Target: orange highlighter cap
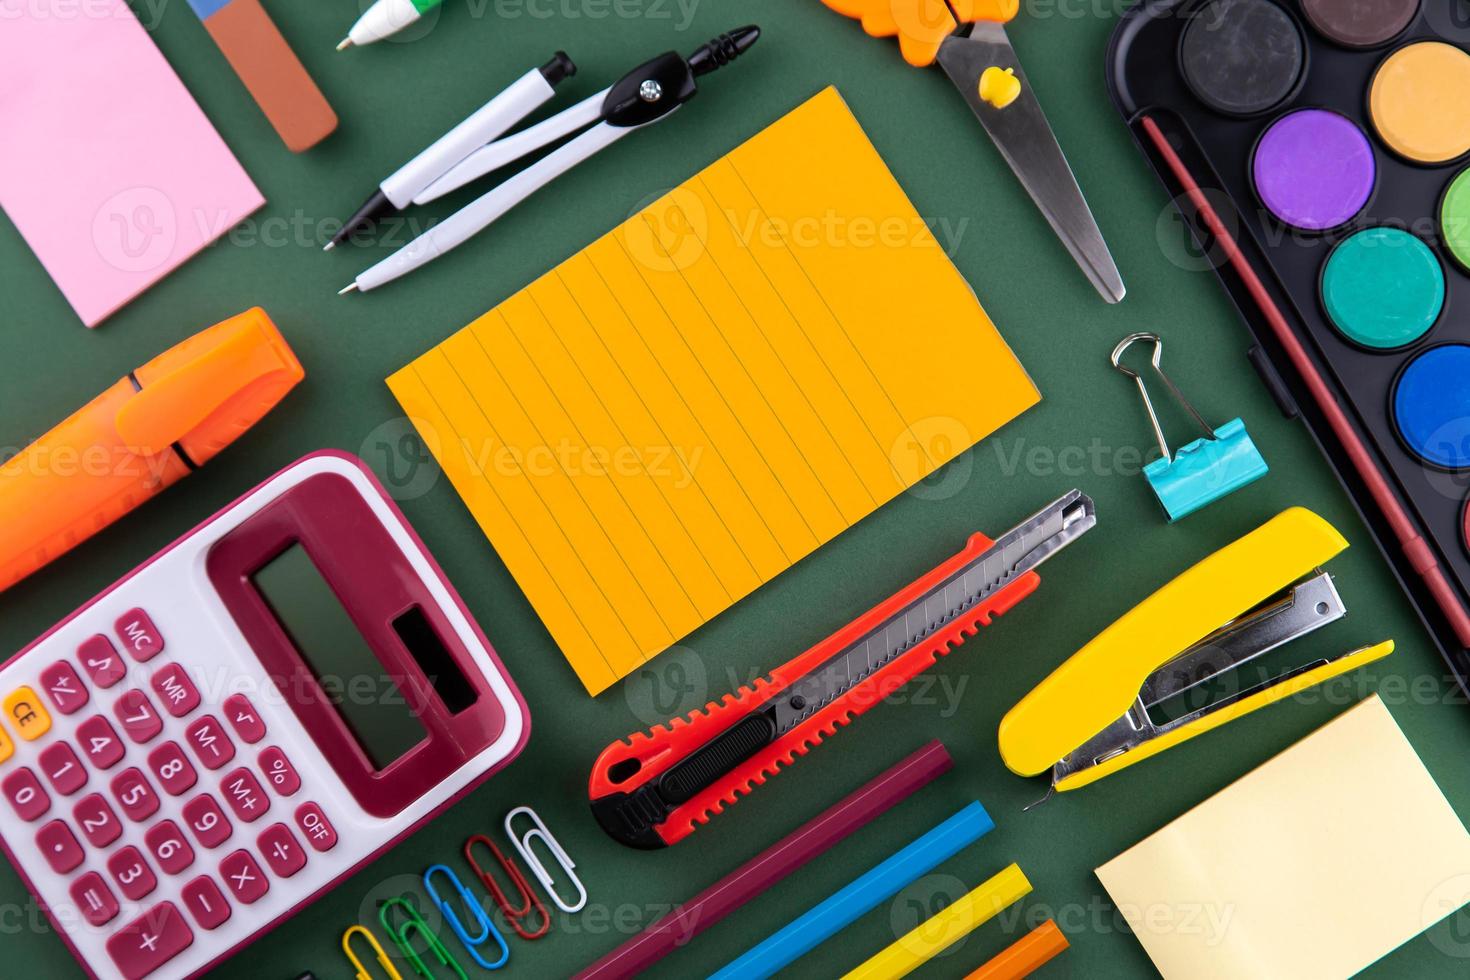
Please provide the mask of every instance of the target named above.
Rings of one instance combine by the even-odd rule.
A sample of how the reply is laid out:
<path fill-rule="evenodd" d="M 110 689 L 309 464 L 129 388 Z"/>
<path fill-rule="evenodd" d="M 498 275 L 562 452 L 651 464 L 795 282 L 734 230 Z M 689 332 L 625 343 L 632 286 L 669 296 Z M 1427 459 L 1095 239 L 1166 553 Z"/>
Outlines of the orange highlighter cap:
<path fill-rule="evenodd" d="M 115 424 L 122 440 L 142 455 L 151 455 L 176 444 L 194 466 L 202 466 L 266 415 L 304 376 L 304 371 L 291 348 L 267 314 L 259 306 L 210 327 L 161 354 L 132 373 L 140 389 L 119 411 Z"/>

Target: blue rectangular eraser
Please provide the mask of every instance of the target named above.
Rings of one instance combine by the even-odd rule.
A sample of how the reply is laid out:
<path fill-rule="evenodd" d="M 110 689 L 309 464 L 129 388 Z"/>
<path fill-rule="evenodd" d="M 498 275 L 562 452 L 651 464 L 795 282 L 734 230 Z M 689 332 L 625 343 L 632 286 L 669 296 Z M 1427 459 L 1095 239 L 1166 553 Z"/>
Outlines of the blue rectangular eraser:
<path fill-rule="evenodd" d="M 1246 431 L 1242 419 L 1236 418 L 1216 429 L 1212 439 L 1200 438 L 1180 449 L 1172 461 L 1162 458 L 1147 464 L 1143 471 L 1172 523 L 1264 476 L 1268 471 L 1268 466 Z"/>

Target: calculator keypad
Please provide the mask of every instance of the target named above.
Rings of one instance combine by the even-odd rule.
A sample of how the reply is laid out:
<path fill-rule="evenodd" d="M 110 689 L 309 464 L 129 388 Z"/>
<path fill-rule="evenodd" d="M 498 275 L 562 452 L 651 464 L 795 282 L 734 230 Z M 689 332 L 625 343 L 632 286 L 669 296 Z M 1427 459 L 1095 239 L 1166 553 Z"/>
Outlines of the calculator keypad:
<path fill-rule="evenodd" d="M 143 822 L 159 811 L 160 801 L 144 774 L 138 768 L 129 768 L 121 773 L 112 780 L 111 787 L 112 794 L 126 817 L 134 822 Z"/>
<path fill-rule="evenodd" d="M 111 855 L 107 862 L 107 868 L 123 896 L 130 900 L 137 901 L 151 894 L 157 888 L 157 878 L 144 857 L 136 847 L 126 846 Z"/>
<path fill-rule="evenodd" d="M 48 736 L 56 713 L 66 728 L 10 773 L 0 768 L 0 792 L 21 822 L 32 824 L 36 848 L 57 875 L 72 879 L 65 886 L 81 920 L 93 927 L 110 926 L 123 915 L 123 902 L 153 902 L 145 913 L 118 927 L 105 946 L 127 980 L 142 980 L 194 944 L 194 929 L 215 930 L 231 919 L 235 906 L 252 905 L 270 892 L 272 880 L 290 879 L 307 867 L 311 854 L 331 851 L 339 836 L 323 807 L 308 799 L 271 821 L 273 802 L 300 795 L 304 780 L 280 745 L 268 745 L 239 762 L 237 744 L 256 745 L 268 736 L 267 724 L 247 696 L 235 693 L 220 703 L 217 714 L 200 714 L 202 694 L 184 665 L 176 661 L 130 675 L 137 686 L 119 686 L 130 677 L 127 659 L 146 664 L 165 651 L 165 640 L 146 611 L 134 608 L 117 619 L 110 634 L 100 632 L 80 643 L 71 657 L 46 664 L 32 684 L 0 692 L 0 767 L 16 752 L 10 733 L 30 742 Z M 121 843 L 127 823 L 140 825 L 141 843 Z M 241 837 L 233 850 L 224 847 L 245 824 L 261 829 Z M 161 816 L 166 798 L 179 798 L 173 809 Z M 53 814 L 58 799 L 75 798 Z M 97 863 L 85 867 L 90 849 Z M 102 784 L 86 790 L 94 775 Z"/>
<path fill-rule="evenodd" d="M 0 790 L 8 800 L 18 816 L 24 821 L 34 821 L 46 813 L 50 807 L 50 798 L 33 771 L 28 768 L 22 768 L 6 777 L 0 784 Z"/>
<path fill-rule="evenodd" d="M 82 722 L 77 729 L 77 740 L 82 750 L 93 766 L 100 770 L 108 770 L 122 759 L 125 753 L 125 748 L 111 725 L 104 716 L 99 715 Z"/>
<path fill-rule="evenodd" d="M 278 747 L 272 746 L 265 749 L 259 754 L 258 762 L 261 773 L 276 793 L 284 798 L 292 796 L 301 789 L 301 780 L 286 754 Z"/>
<path fill-rule="evenodd" d="M 178 825 L 171 820 L 165 820 L 151 828 L 145 836 L 145 843 L 159 866 L 166 874 L 177 875 L 188 869 L 193 863 L 195 855 L 192 847 L 185 838 Z"/>
<path fill-rule="evenodd" d="M 249 699 L 244 694 L 234 694 L 224 700 L 223 712 L 232 727 L 241 740 L 249 744 L 255 744 L 264 738 L 266 734 L 265 724 Z"/>
<path fill-rule="evenodd" d="M 74 834 L 64 821 L 56 819 L 44 825 L 36 835 L 36 846 L 57 874 L 66 874 L 78 867 L 84 861 L 84 853 Z"/>
<path fill-rule="evenodd" d="M 235 755 L 235 748 L 216 718 L 212 716 L 205 716 L 188 726 L 185 734 L 189 745 L 206 769 L 217 770 L 232 761 Z"/>
<path fill-rule="evenodd" d="M 3 709 L 6 722 L 12 725 L 21 738 L 27 741 L 33 741 L 43 736 L 51 729 L 51 717 L 34 690 L 28 686 L 19 688 L 6 696 L 3 702 Z"/>
<path fill-rule="evenodd" d="M 139 744 L 146 744 L 161 733 L 163 726 L 162 719 L 142 690 L 133 689 L 126 692 L 114 705 L 114 713 L 130 741 Z"/>
<path fill-rule="evenodd" d="M 116 841 L 122 835 L 122 826 L 111 806 L 103 796 L 94 793 L 80 800 L 74 810 L 74 817 L 88 843 L 95 848 L 104 848 Z"/>
<path fill-rule="evenodd" d="M 152 676 L 151 684 L 165 710 L 174 718 L 180 718 L 186 716 L 199 706 L 201 699 L 199 692 L 183 668 L 175 663 L 166 666 Z"/>
<path fill-rule="evenodd" d="M 191 801 L 182 808 L 183 817 L 200 844 L 206 848 L 213 849 L 228 840 L 233 831 L 233 826 L 217 802 L 211 795 L 205 794 Z"/>
<path fill-rule="evenodd" d="M 197 771 L 176 742 L 166 742 L 151 752 L 148 758 L 149 767 L 166 793 L 172 796 L 179 796 L 193 788 L 197 782 Z"/>
<path fill-rule="evenodd" d="M 242 849 L 229 854 L 220 864 L 220 873 L 226 885 L 236 900 L 242 904 L 251 904 L 263 897 L 269 890 L 269 884 L 263 871 L 250 852 Z"/>
<path fill-rule="evenodd" d="M 233 771 L 225 776 L 221 786 L 226 801 L 234 813 L 242 822 L 250 823 L 265 815 L 271 806 L 269 800 L 257 779 L 250 770 L 242 767 Z"/>
<path fill-rule="evenodd" d="M 73 795 L 85 786 L 88 780 L 87 770 L 71 745 L 65 742 L 58 742 L 42 751 L 38 757 L 38 764 L 57 793 L 63 796 Z"/>
<path fill-rule="evenodd" d="M 140 608 L 134 608 L 118 619 L 115 624 L 115 631 L 125 650 L 138 662 L 146 663 L 164 650 L 164 641 L 148 614 Z"/>
<path fill-rule="evenodd" d="M 117 900 L 101 876 L 95 872 L 88 872 L 77 879 L 70 887 L 70 893 L 72 900 L 87 922 L 94 927 L 103 925 L 115 918 L 120 910 Z"/>
<path fill-rule="evenodd" d="M 126 980 L 141 980 L 192 945 L 193 934 L 183 916 L 171 902 L 164 902 L 154 907 L 142 916 L 121 928 L 107 943 L 108 951 Z"/>
<path fill-rule="evenodd" d="M 101 689 L 111 688 L 126 676 L 127 666 L 118 653 L 112 642 L 107 636 L 98 634 L 83 642 L 78 648 L 77 656 L 83 669 L 88 673 L 94 685 Z"/>
<path fill-rule="evenodd" d="M 213 879 L 205 875 L 192 880 L 181 889 L 181 900 L 199 926 L 206 930 L 213 930 L 224 924 L 231 916 L 231 909 L 228 900 Z"/>
<path fill-rule="evenodd" d="M 40 676 L 41 684 L 58 713 L 65 715 L 72 715 L 88 703 L 89 695 L 81 679 L 74 668 L 65 661 L 59 661 L 43 671 Z"/>

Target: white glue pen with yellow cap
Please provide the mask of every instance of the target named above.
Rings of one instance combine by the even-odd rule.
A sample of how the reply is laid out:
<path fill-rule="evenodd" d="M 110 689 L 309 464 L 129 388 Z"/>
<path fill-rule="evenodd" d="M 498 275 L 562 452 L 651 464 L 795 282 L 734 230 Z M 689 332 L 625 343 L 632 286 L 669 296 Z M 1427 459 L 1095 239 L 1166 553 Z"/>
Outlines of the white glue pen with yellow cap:
<path fill-rule="evenodd" d="M 265 311 L 255 308 L 200 332 L 138 368 L 0 466 L 0 590 L 4 590 L 70 550 L 211 459 L 263 417 L 305 376 L 303 368 Z"/>

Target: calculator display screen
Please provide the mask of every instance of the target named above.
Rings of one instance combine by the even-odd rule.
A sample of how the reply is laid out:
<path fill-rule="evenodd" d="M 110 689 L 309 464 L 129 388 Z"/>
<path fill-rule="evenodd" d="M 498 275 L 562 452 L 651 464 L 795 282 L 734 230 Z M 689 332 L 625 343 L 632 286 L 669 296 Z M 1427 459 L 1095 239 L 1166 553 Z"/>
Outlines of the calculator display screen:
<path fill-rule="evenodd" d="M 251 576 L 252 582 L 268 606 L 375 768 L 381 771 L 425 739 L 427 731 L 302 545 L 294 544 Z M 289 692 L 289 696 L 301 696 L 301 692 Z"/>

